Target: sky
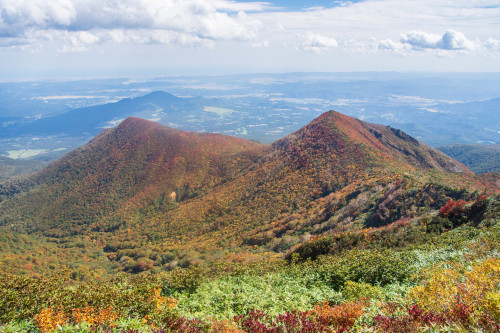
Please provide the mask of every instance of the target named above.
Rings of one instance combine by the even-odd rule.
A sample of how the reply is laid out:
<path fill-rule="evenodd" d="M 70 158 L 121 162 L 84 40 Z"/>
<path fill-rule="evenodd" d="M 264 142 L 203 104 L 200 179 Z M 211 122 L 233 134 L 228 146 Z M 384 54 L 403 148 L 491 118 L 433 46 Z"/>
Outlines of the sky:
<path fill-rule="evenodd" d="M 175 0 L 0 0 L 0 80 L 35 78 L 188 75 L 289 72 L 411 71 L 500 72 L 500 0 L 425 0 L 287 1 Z"/>

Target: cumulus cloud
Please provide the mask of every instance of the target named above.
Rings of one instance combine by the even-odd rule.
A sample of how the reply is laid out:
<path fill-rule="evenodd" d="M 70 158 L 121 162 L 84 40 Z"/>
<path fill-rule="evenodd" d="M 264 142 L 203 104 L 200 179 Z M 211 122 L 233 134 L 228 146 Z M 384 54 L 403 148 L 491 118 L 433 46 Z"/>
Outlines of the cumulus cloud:
<path fill-rule="evenodd" d="M 338 42 L 333 38 L 318 34 L 313 33 L 311 32 L 307 32 L 309 33 L 297 35 L 302 42 L 299 48 L 305 51 L 310 51 L 316 53 L 321 53 L 338 46 Z"/>
<path fill-rule="evenodd" d="M 477 42 L 472 41 L 466 38 L 464 34 L 455 30 L 449 29 L 442 36 L 428 33 L 421 31 L 412 31 L 401 36 L 401 43 L 410 45 L 415 49 L 431 49 L 454 50 L 474 50 L 479 46 Z"/>
<path fill-rule="evenodd" d="M 463 33 L 449 29 L 442 35 L 432 34 L 422 31 L 411 31 L 401 35 L 400 40 L 370 38 L 369 40 L 357 40 L 351 39 L 341 42 L 341 47 L 365 54 L 384 52 L 390 52 L 397 55 L 406 56 L 416 53 L 432 53 L 439 56 L 450 56 L 455 52 L 480 51 L 484 48 L 495 50 L 495 40 L 490 38 L 487 42 L 483 43 L 476 41 L 469 40 Z"/>
<path fill-rule="evenodd" d="M 108 34 L 114 42 L 124 42 L 132 40 L 139 40 L 162 43 L 176 42 L 187 45 L 202 44 L 198 41 L 206 40 L 208 45 L 218 40 L 250 40 L 255 38 L 261 27 L 261 23 L 247 15 L 244 10 L 258 11 L 265 8 L 265 3 L 243 3 L 221 0 L 140 0 L 134 1 L 118 0 L 0 0 L 0 38 L 24 38 L 34 31 L 45 31 L 49 32 L 62 31 L 70 33 L 77 32 L 81 33 L 70 37 L 79 39 L 82 43 L 87 45 L 100 41 L 99 34 Z M 130 34 L 135 36 L 131 38 L 124 36 Z"/>
<path fill-rule="evenodd" d="M 182 47 L 215 47 L 222 41 L 226 42 L 224 52 L 233 52 L 233 60 L 248 50 L 243 48 L 243 42 L 232 48 L 227 47 L 234 41 L 244 41 L 245 46 L 254 48 L 253 52 L 262 51 L 267 54 L 297 49 L 312 53 L 300 57 L 313 57 L 317 54 L 333 49 L 366 55 L 396 54 L 402 56 L 428 55 L 452 57 L 456 55 L 476 56 L 481 55 L 500 56 L 500 35 L 496 28 L 500 14 L 497 0 L 419 0 L 388 0 L 338 1 L 328 7 L 316 7 L 300 10 L 293 4 L 293 8 L 275 7 L 271 3 L 246 0 L 0 0 L 0 49 L 4 54 L 17 49 L 38 52 L 74 52 L 101 49 L 105 54 L 110 49 L 107 45 L 124 44 L 116 50 L 128 50 L 136 45 L 150 44 L 174 45 Z M 345 52 L 336 52 L 340 56 L 345 56 Z M 445 30 L 451 26 L 456 30 Z M 160 51 L 166 48 L 153 48 Z"/>
<path fill-rule="evenodd" d="M 68 27 L 76 18 L 77 14 L 73 3 L 69 0 L 34 0 L 30 1 L 26 0 L 13 1 L 7 0 L 0 0 L 0 32 L 0 36 L 5 37 L 18 37 L 23 35 L 25 30 L 34 29 L 47 29 Z"/>
<path fill-rule="evenodd" d="M 497 31 L 493 28 L 497 25 L 500 12 L 498 1 L 490 0 L 469 1 L 465 0 L 423 0 L 416 2 L 412 0 L 366 0 L 357 2 L 346 1 L 330 8 L 316 7 L 301 11 L 278 11 L 255 14 L 267 27 L 273 22 L 278 22 L 286 29 L 286 33 L 268 37 L 270 42 L 274 44 L 279 40 L 283 44 L 314 52 L 322 52 L 328 48 L 310 46 L 306 32 L 310 31 L 318 36 L 328 36 L 333 33 L 340 49 L 368 54 L 386 52 L 404 56 L 422 53 L 444 56 L 453 56 L 459 54 L 480 54 L 484 51 L 495 52 L 495 42 L 486 43 L 487 38 L 500 39 Z M 293 36 L 301 36 L 300 40 L 293 40 Z M 487 50 L 485 44 L 489 45 Z"/>

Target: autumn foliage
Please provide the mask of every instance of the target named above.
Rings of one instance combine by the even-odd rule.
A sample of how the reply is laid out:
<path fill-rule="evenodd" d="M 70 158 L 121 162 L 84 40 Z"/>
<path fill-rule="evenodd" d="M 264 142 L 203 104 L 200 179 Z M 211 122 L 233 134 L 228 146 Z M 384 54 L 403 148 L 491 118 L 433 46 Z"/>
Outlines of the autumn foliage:
<path fill-rule="evenodd" d="M 474 177 L 466 168 L 396 129 L 364 122 L 330 111 L 298 131 L 268 146 L 223 135 L 184 132 L 135 118 L 128 119 L 24 181 L 0 185 L 0 325 L 24 322 L 43 332 L 79 325 L 101 332 L 112 330 L 163 332 L 339 332 L 351 331 L 414 332 L 426 328 L 496 331 L 499 319 L 498 218 L 498 176 Z"/>

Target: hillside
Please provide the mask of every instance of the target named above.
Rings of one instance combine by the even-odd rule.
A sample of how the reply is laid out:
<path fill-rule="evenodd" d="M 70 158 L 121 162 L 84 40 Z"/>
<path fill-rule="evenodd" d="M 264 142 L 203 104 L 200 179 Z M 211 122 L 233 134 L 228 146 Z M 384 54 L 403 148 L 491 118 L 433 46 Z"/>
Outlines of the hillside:
<path fill-rule="evenodd" d="M 437 147 L 437 149 L 452 157 L 458 161 L 460 161 L 472 171 L 476 173 L 500 172 L 500 144 L 484 145 L 452 144 L 454 145 L 443 146 Z"/>
<path fill-rule="evenodd" d="M 201 262 L 251 252 L 258 256 L 274 256 L 313 237 L 349 230 L 353 231 L 388 225 L 402 219 L 412 219 L 440 208 L 452 199 L 473 200 L 477 195 L 474 191 L 498 192 L 495 178 L 477 178 L 463 165 L 396 129 L 367 123 L 330 110 L 293 134 L 266 146 L 250 141 L 222 135 L 185 132 L 136 118 L 128 118 L 115 128 L 105 130 L 86 145 L 66 155 L 24 182 L 1 186 L 0 223 L 4 260 L 12 263 L 11 271 L 47 271 L 47 260 L 54 268 L 63 265 L 72 267 L 75 272 L 86 270 L 92 265 L 111 271 L 122 270 L 133 272 L 155 269 L 167 270 L 179 265 L 187 266 Z M 51 255 L 40 255 L 38 242 L 51 250 Z M 71 253 L 79 252 L 85 260 L 76 263 Z M 36 254 L 37 261 L 30 260 Z"/>

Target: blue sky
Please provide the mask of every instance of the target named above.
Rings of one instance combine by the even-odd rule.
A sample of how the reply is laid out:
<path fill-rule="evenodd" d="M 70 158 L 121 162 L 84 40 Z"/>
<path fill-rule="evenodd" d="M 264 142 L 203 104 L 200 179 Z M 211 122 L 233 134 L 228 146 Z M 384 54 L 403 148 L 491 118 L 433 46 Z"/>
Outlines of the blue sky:
<path fill-rule="evenodd" d="M 149 76 L 179 74 L 204 74 L 311 71 L 500 71 L 500 0 L 418 0 L 309 1 L 157 0 L 0 0 L 0 80 L 31 78 L 118 76 Z"/>
<path fill-rule="evenodd" d="M 267 1 L 272 7 L 281 8 L 287 11 L 296 10 L 301 10 L 313 7 L 320 7 L 329 8 L 336 7 L 351 3 L 360 2 L 363 0 L 325 0 L 321 1 L 317 0 L 308 1 L 294 0 L 276 0 L 274 1 Z M 240 0 L 237 2 L 249 2 Z M 258 1 L 251 1 L 254 2 L 260 2 Z"/>

